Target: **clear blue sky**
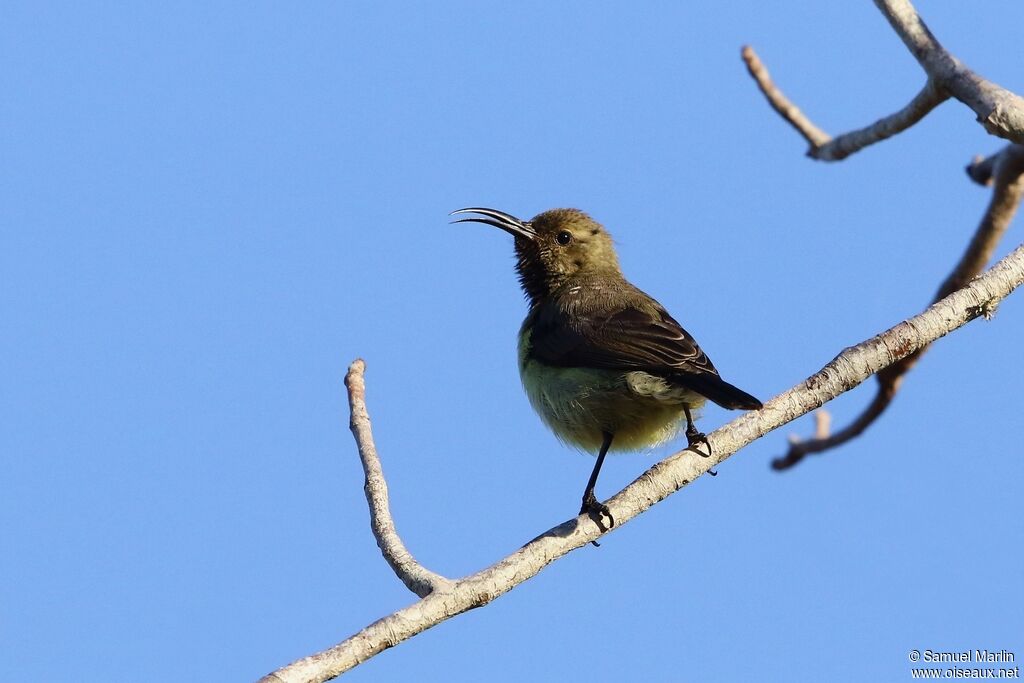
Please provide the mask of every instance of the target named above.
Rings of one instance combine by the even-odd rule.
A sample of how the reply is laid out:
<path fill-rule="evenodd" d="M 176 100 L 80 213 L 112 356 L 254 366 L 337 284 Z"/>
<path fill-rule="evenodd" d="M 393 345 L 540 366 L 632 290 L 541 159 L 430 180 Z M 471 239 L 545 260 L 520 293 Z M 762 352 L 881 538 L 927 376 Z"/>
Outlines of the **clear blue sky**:
<path fill-rule="evenodd" d="M 818 124 L 833 133 L 863 125 L 904 105 L 924 76 L 873 5 L 856 3 L 603 3 L 197 3 L 147 4 L 6 2 L 0 10 L 0 315 L 0 680 L 246 681 L 339 640 L 413 599 L 382 561 L 369 530 L 360 467 L 349 435 L 342 378 L 351 359 L 366 357 L 371 412 L 400 530 L 414 554 L 434 570 L 454 577 L 482 568 L 575 513 L 592 460 L 558 444 L 532 413 L 520 388 L 513 348 L 525 307 L 515 281 L 509 236 L 481 225 L 447 225 L 449 210 L 491 205 L 525 217 L 558 205 L 587 209 L 615 235 L 627 276 L 658 298 L 695 335 L 726 377 L 766 400 L 802 380 L 845 348 L 921 310 L 960 254 L 990 196 L 962 173 L 971 157 L 1001 148 L 959 103 L 947 103 L 912 131 L 836 166 L 806 160 L 804 144 L 765 104 L 738 59 L 741 44 L 754 43 L 782 86 Z M 909 680 L 909 649 L 1006 648 L 1024 657 L 1024 462 L 1019 425 L 1024 296 L 1015 295 L 996 316 L 942 340 L 913 372 L 894 407 L 864 438 L 782 476 L 768 469 L 790 433 L 809 433 L 810 418 L 768 436 L 594 548 L 577 551 L 492 605 L 449 621 L 352 671 L 351 680 Z M 994 0 L 979 7 L 922 0 L 918 6 L 943 43 L 987 77 L 1023 93 L 1020 1 Z M 607 498 L 672 448 L 607 462 L 597 494 Z M 829 405 L 838 424 L 848 420 L 871 396 L 867 386 Z M 715 407 L 700 422 L 709 431 L 733 416 Z M 999 254 L 1022 240 L 1017 224 Z"/>

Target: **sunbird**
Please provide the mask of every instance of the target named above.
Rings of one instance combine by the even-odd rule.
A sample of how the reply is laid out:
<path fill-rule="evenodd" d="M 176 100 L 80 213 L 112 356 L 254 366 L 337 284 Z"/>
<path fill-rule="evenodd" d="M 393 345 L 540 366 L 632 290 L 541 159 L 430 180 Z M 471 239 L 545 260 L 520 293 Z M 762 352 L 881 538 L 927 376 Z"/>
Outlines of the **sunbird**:
<path fill-rule="evenodd" d="M 693 412 L 709 399 L 724 408 L 751 410 L 762 408 L 760 400 L 722 379 L 707 355 L 660 303 L 630 283 L 622 274 L 611 237 L 601 224 L 579 209 L 551 209 L 525 221 L 496 209 L 473 207 L 456 210 L 451 215 L 469 213 L 478 215 L 453 221 L 485 223 L 513 234 L 518 278 L 530 306 L 518 337 L 518 364 L 522 381 L 531 406 L 560 440 L 588 452 L 597 452 L 597 459 L 584 492 L 580 512 L 597 518 L 599 525 L 606 514 L 612 527 L 615 522 L 608 507 L 595 497 L 595 486 L 607 452 L 637 450 L 661 444 L 677 434 L 684 419 L 688 448 L 695 450 L 703 442 L 710 456 L 710 443 L 694 424 Z"/>

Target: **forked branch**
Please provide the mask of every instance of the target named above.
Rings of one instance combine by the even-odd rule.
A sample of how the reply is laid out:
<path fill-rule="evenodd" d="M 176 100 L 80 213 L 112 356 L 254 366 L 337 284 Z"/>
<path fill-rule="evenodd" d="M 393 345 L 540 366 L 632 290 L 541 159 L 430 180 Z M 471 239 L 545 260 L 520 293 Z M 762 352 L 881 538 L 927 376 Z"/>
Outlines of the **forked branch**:
<path fill-rule="evenodd" d="M 930 78 L 920 92 L 900 111 L 883 118 L 864 128 L 849 132 L 834 138 L 812 123 L 806 115 L 782 93 L 772 80 L 767 69 L 751 46 L 744 46 L 741 55 L 751 76 L 774 110 L 802 135 L 809 144 L 807 155 L 812 158 L 824 161 L 839 161 L 868 146 L 888 138 L 914 125 L 938 105 L 950 96 Z"/>
<path fill-rule="evenodd" d="M 929 79 L 935 81 L 951 96 L 968 106 L 976 113 L 978 122 L 991 134 L 1019 143 L 1024 143 L 1024 98 L 976 74 L 942 46 L 925 24 L 909 0 L 874 0 L 877 6 L 928 75 Z"/>
<path fill-rule="evenodd" d="M 990 182 L 994 185 L 993 195 L 979 226 L 960 260 L 939 288 L 934 301 L 942 299 L 963 286 L 978 274 L 990 260 L 998 244 L 1012 221 L 1024 194 L 1024 145 L 1009 145 L 997 155 L 968 167 L 968 174 L 983 184 Z M 786 454 L 772 461 L 772 469 L 786 470 L 801 462 L 807 455 L 821 453 L 845 443 L 857 437 L 885 412 L 895 397 L 907 372 L 914 367 L 927 348 L 923 348 L 884 369 L 876 377 L 878 385 L 875 396 L 863 412 L 846 427 L 834 434 L 818 435 L 812 439 L 791 441 Z"/>
<path fill-rule="evenodd" d="M 846 133 L 834 138 L 811 122 L 782 92 L 771 79 L 766 68 L 751 46 L 742 48 L 742 56 L 749 72 L 773 109 L 809 142 L 808 156 L 825 161 L 839 161 L 864 148 L 888 138 L 914 125 L 936 107 L 950 97 L 957 99 L 975 111 L 978 120 L 989 133 L 1019 143 L 1024 143 L 1024 98 L 976 74 L 945 49 L 928 29 L 909 0 L 874 0 L 877 6 L 925 71 L 927 80 L 920 92 L 902 109 L 861 129 Z"/>
<path fill-rule="evenodd" d="M 925 25 L 909 0 L 875 0 L 876 5 L 925 71 L 927 78 L 924 88 L 903 109 L 868 126 L 833 138 L 815 125 L 775 85 L 757 54 L 748 46 L 743 48 L 742 55 L 751 76 L 774 110 L 803 136 L 810 146 L 808 155 L 818 160 L 837 161 L 911 127 L 946 99 L 953 97 L 972 108 L 987 132 L 1024 144 L 1024 99 L 974 73 L 943 47 Z M 984 160 L 978 159 L 966 169 L 975 183 L 995 185 L 992 200 L 964 255 L 940 287 L 935 300 L 941 299 L 977 275 L 990 259 L 1021 201 L 1024 164 L 1021 144 L 1011 144 L 998 154 Z M 810 454 L 823 452 L 856 438 L 885 412 L 899 390 L 903 377 L 917 362 L 924 348 L 877 374 L 878 388 L 871 402 L 850 424 L 833 434 L 819 432 L 810 440 L 792 440 L 787 453 L 771 462 L 774 469 L 783 470 L 794 466 Z"/>

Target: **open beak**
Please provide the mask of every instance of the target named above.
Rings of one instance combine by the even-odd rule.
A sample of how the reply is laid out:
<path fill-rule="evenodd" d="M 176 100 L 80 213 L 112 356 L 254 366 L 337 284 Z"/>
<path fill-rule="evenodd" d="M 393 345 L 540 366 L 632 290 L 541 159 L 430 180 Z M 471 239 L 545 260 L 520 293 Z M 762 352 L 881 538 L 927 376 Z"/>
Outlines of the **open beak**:
<path fill-rule="evenodd" d="M 472 217 L 455 220 L 451 223 L 472 222 L 477 222 L 497 227 L 515 236 L 531 241 L 535 238 L 537 234 L 530 223 L 519 219 L 509 214 L 490 208 L 471 207 L 453 211 L 449 215 L 465 213 L 473 213 L 480 214 L 485 217 Z"/>

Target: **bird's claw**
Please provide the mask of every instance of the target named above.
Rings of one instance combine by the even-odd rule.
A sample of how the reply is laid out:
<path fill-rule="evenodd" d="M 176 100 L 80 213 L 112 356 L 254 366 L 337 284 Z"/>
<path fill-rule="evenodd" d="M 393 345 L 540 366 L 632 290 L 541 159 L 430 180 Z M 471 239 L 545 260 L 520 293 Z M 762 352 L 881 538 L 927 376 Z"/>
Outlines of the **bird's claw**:
<path fill-rule="evenodd" d="M 711 447 L 706 435 L 702 432 L 694 430 L 686 433 L 688 444 L 687 450 L 691 450 L 703 457 L 711 457 L 712 451 Z M 702 442 L 707 448 L 707 453 L 702 452 L 698 447 Z"/>
<path fill-rule="evenodd" d="M 597 500 L 592 490 L 588 491 L 583 498 L 580 514 L 586 513 L 596 522 L 603 533 L 615 525 L 615 520 L 608 506 Z M 603 516 L 607 515 L 610 523 L 607 529 L 603 523 Z"/>

